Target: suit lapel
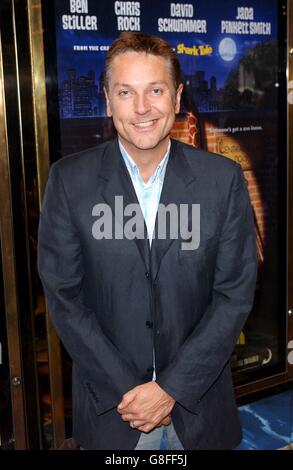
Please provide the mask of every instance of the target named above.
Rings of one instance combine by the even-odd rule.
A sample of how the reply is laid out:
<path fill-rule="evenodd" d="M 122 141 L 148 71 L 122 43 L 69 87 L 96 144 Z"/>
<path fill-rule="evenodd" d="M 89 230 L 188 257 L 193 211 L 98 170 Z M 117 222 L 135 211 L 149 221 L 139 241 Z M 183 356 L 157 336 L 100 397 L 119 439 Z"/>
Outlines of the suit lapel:
<path fill-rule="evenodd" d="M 185 203 L 190 205 L 192 201 L 191 195 L 188 187 L 196 178 L 183 153 L 182 147 L 175 141 L 172 141 L 169 160 L 167 165 L 165 177 L 160 200 L 160 204 L 166 206 L 171 203 L 176 205 L 178 208 L 178 215 L 179 213 L 179 205 Z M 157 276 L 162 260 L 174 241 L 175 240 L 170 238 L 170 224 L 167 223 L 166 238 L 164 240 L 157 237 L 152 240 L 151 251 L 151 265 L 152 279 L 155 280 Z M 155 229 L 155 234 L 158 234 L 158 213 L 157 215 Z M 167 222 L 170 221 L 167 217 Z"/>
<path fill-rule="evenodd" d="M 123 196 L 123 206 L 134 203 L 140 206 L 128 171 L 121 155 L 117 139 L 114 139 L 106 148 L 103 159 L 102 167 L 99 175 L 103 180 L 104 184 L 101 194 L 105 201 L 111 208 L 114 219 L 123 229 L 125 222 L 121 216 L 115 209 L 115 196 Z M 183 153 L 182 147 L 175 141 L 172 140 L 169 159 L 167 166 L 160 200 L 160 204 L 166 206 L 170 204 L 176 204 L 179 211 L 179 205 L 183 203 L 188 204 L 192 202 L 189 186 L 196 178 Z M 156 279 L 162 260 L 165 255 L 174 241 L 170 236 L 169 225 L 166 230 L 167 238 L 161 239 L 156 237 L 152 240 L 151 251 L 149 248 L 149 244 L 146 227 L 144 222 L 144 237 L 141 239 L 135 238 L 134 241 L 142 258 L 147 271 L 151 270 L 153 280 Z M 158 215 L 156 218 L 155 233 L 157 233 L 158 227 Z M 143 221 L 143 215 L 140 209 L 140 215 Z"/>
<path fill-rule="evenodd" d="M 143 215 L 140 209 L 138 200 L 128 171 L 121 155 L 117 139 L 114 139 L 106 148 L 103 158 L 102 168 L 99 175 L 104 181 L 103 190 L 102 188 L 101 194 L 107 204 L 111 207 L 114 223 L 120 225 L 120 230 L 124 229 L 125 221 L 120 211 L 116 211 L 115 200 L 117 201 L 116 196 L 123 196 L 123 208 L 129 204 L 136 204 L 139 208 L 139 213 L 138 215 L 141 219 L 144 230 L 144 235 L 142 239 L 135 238 L 133 241 L 135 242 L 144 263 L 147 271 L 149 271 L 150 259 L 149 241 L 146 236 L 147 232 L 145 224 L 143 220 Z"/>

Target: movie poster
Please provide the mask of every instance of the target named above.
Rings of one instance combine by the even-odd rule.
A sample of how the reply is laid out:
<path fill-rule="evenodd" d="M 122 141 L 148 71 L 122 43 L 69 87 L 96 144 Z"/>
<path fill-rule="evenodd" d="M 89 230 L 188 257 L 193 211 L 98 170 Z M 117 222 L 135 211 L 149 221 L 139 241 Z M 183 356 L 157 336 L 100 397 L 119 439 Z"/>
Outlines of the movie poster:
<path fill-rule="evenodd" d="M 226 0 L 218 3 L 213 0 L 199 0 L 188 3 L 175 3 L 164 0 L 119 1 L 109 0 L 55 0 L 55 13 L 59 101 L 62 152 L 63 156 L 98 144 L 112 137 L 115 133 L 111 120 L 106 117 L 105 102 L 103 91 L 103 72 L 106 53 L 113 40 L 123 31 L 142 31 L 161 36 L 169 42 L 176 52 L 183 71 L 184 93 L 181 110 L 176 120 L 172 136 L 187 143 L 235 160 L 242 166 L 249 191 L 254 212 L 258 251 L 259 271 L 254 309 L 239 339 L 237 347 L 231 361 L 236 381 L 245 382 L 247 371 L 263 370 L 265 375 L 271 373 L 274 367 L 281 367 L 280 341 L 282 326 L 278 317 L 279 302 L 278 271 L 279 264 L 278 235 L 279 214 L 278 209 L 278 124 L 280 116 L 278 70 L 279 59 L 278 26 L 279 2 L 275 0 Z"/>

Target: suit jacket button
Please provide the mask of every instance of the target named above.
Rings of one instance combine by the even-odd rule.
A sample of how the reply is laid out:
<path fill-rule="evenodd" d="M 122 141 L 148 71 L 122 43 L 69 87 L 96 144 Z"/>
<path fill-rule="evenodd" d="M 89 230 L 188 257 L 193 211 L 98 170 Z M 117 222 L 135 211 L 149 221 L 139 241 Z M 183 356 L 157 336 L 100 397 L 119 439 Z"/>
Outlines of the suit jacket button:
<path fill-rule="evenodd" d="M 148 328 L 152 328 L 153 326 L 153 322 L 152 322 L 148 320 L 147 319 L 146 323 L 145 323 Z"/>
<path fill-rule="evenodd" d="M 148 280 L 150 277 L 150 273 L 149 272 L 145 272 L 145 275 Z"/>
<path fill-rule="evenodd" d="M 147 367 L 147 372 L 153 372 L 154 368 L 155 367 L 149 367 L 148 369 Z"/>

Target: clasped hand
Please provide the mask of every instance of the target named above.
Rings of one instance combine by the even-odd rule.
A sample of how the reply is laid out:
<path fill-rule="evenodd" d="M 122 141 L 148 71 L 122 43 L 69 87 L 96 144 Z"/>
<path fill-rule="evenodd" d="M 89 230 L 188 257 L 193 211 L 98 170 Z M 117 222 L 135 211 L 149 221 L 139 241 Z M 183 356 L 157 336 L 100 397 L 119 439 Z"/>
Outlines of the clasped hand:
<path fill-rule="evenodd" d="M 124 395 L 122 400 L 118 406 L 117 409 L 121 416 L 122 420 L 129 422 L 132 428 L 137 428 L 139 431 L 147 433 L 162 425 L 167 425 L 171 423 L 171 419 L 170 415 L 176 401 L 168 394 L 154 381 L 151 381 L 138 386 L 132 389 Z"/>

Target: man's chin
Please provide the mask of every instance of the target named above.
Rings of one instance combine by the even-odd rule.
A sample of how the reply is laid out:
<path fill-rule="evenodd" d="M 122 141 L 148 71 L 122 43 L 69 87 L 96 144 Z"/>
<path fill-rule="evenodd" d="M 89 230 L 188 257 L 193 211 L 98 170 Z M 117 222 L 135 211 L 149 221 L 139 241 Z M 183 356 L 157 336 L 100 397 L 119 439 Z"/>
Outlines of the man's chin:
<path fill-rule="evenodd" d="M 157 139 L 151 140 L 153 139 L 138 140 L 132 141 L 128 141 L 128 145 L 130 145 L 138 150 L 153 150 L 157 148 L 161 145 L 167 140 L 169 136 L 167 136 L 162 139 Z"/>

